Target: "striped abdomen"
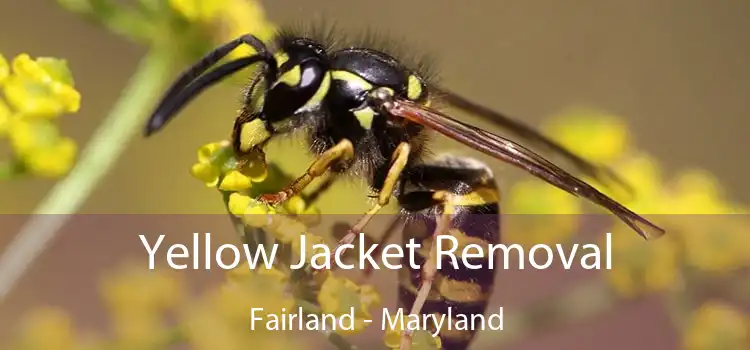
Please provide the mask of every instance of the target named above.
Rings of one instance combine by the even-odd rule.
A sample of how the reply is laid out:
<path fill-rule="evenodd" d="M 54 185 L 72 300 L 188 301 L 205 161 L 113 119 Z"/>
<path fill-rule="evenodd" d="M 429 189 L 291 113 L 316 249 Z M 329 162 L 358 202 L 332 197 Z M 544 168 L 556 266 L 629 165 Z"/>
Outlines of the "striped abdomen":
<path fill-rule="evenodd" d="M 431 213 L 441 213 L 446 204 L 453 209 L 454 215 L 451 221 L 451 229 L 445 234 L 454 237 L 458 247 L 455 251 L 457 266 L 448 255 L 441 258 L 441 265 L 436 274 L 430 294 L 420 314 L 452 315 L 450 320 L 446 318 L 440 332 L 444 350 L 466 349 L 481 326 L 479 318 L 471 315 L 483 315 L 486 310 L 493 288 L 495 276 L 494 270 L 489 267 L 488 245 L 498 243 L 500 238 L 500 213 L 498 201 L 499 193 L 493 181 L 483 181 L 470 190 L 459 191 L 464 194 L 453 194 L 451 202 L 435 204 L 432 208 L 409 213 L 403 236 L 405 245 L 411 237 L 422 247 L 415 255 L 415 263 L 422 267 L 426 261 L 433 240 L 432 236 L 440 216 Z M 408 312 L 414 302 L 418 287 L 421 283 L 422 271 L 417 269 L 411 269 L 408 261 L 404 261 L 404 267 L 400 272 L 399 296 L 401 305 Z M 461 253 L 467 244 L 474 244 L 485 253 L 482 258 L 467 258 L 466 261 L 473 267 L 481 265 L 480 269 L 470 269 L 465 266 Z M 443 252 L 453 247 L 452 240 L 442 239 Z M 410 195 L 405 195 L 401 201 L 402 206 L 409 207 Z M 468 252 L 472 255 L 477 255 L 477 249 L 473 249 Z M 468 320 L 468 325 L 464 322 L 456 325 L 461 319 Z"/>

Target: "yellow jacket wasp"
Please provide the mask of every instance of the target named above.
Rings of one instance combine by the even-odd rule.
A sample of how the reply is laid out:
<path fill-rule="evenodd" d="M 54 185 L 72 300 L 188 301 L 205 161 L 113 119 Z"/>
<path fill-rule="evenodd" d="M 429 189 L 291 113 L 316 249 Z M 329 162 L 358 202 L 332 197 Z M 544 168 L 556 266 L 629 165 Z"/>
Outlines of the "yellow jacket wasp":
<path fill-rule="evenodd" d="M 272 204 L 277 204 L 304 190 L 313 180 L 329 171 L 364 177 L 377 195 L 377 202 L 339 243 L 350 243 L 374 215 L 395 196 L 404 215 L 421 219 L 430 233 L 422 236 L 409 227 L 404 230 L 404 239 L 417 235 L 422 240 L 435 242 L 436 235 L 451 234 L 458 238 L 496 243 L 500 240 L 499 193 L 491 171 L 480 161 L 449 155 L 437 158 L 425 157 L 426 132 L 435 131 L 479 151 L 520 168 L 557 187 L 606 208 L 646 239 L 661 236 L 663 230 L 538 154 L 515 142 L 452 118 L 433 106 L 438 101 L 492 121 L 523 140 L 564 157 L 584 174 L 601 181 L 621 181 L 608 170 L 589 163 L 524 124 L 472 102 L 432 83 L 428 74 L 395 58 L 384 49 L 376 49 L 369 45 L 336 45 L 323 33 L 302 34 L 296 31 L 281 30 L 270 47 L 251 35 L 244 35 L 210 52 L 180 76 L 166 93 L 148 122 L 144 133 L 151 135 L 172 119 L 179 110 L 202 91 L 226 77 L 250 65 L 262 63 L 260 71 L 246 91 L 244 104 L 234 124 L 232 139 L 234 149 L 238 156 L 261 148 L 275 136 L 300 131 L 307 133 L 310 151 L 317 157 L 306 172 L 282 191 L 264 195 L 262 199 Z M 434 248 L 421 256 L 422 271 L 402 270 L 400 301 L 412 314 L 429 313 L 446 314 L 446 308 L 467 315 L 484 313 L 494 280 L 492 271 L 463 269 L 436 272 Z M 474 331 L 441 333 L 443 349 L 464 349 L 472 342 Z M 231 51 L 244 43 L 257 53 L 224 63 L 208 71 Z M 410 349 L 410 335 L 407 331 L 403 336 L 401 349 Z M 480 215 L 482 224 L 466 219 L 471 215 Z"/>

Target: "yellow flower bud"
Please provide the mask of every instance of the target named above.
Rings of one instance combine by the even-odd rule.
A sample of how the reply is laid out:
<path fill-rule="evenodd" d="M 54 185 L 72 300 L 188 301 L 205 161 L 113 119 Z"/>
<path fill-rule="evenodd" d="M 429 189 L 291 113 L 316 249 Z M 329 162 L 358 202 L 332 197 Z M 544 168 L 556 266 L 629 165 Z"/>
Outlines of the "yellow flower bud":
<path fill-rule="evenodd" d="M 277 212 L 274 209 L 268 206 L 264 203 L 253 200 L 250 202 L 249 206 L 245 211 L 242 217 L 243 222 L 249 226 L 254 227 L 266 227 L 271 221 L 271 216 Z"/>
<path fill-rule="evenodd" d="M 69 315 L 58 309 L 45 308 L 34 310 L 24 321 L 21 336 L 21 342 L 26 349 L 52 350 L 53 349 L 71 349 L 75 348 L 76 342 L 76 336 L 72 321 Z"/>
<path fill-rule="evenodd" d="M 232 38 L 236 37 L 245 33 L 252 33 L 262 40 L 266 41 L 272 38 L 276 30 L 273 24 L 266 20 L 265 12 L 261 3 L 257 1 L 231 0 L 227 0 L 226 5 L 222 8 L 221 25 L 223 37 Z M 241 45 L 229 54 L 229 58 L 240 58 L 254 53 L 253 49 L 246 45 Z"/>
<path fill-rule="evenodd" d="M 286 211 L 292 214 L 301 214 L 305 211 L 306 205 L 305 201 L 299 196 L 293 196 L 283 203 L 283 206 Z"/>
<path fill-rule="evenodd" d="M 675 214 L 726 214 L 732 212 L 731 206 L 723 197 L 722 189 L 718 182 L 714 176 L 701 170 L 690 170 L 679 175 L 674 188 L 675 195 L 671 196 L 670 213 Z"/>
<path fill-rule="evenodd" d="M 196 163 L 191 167 L 190 171 L 191 175 L 205 183 L 209 187 L 214 187 L 218 181 L 219 175 L 219 169 L 207 163 Z"/>
<path fill-rule="evenodd" d="M 627 126 L 621 118 L 610 114 L 598 111 L 585 109 L 573 109 L 553 118 L 552 122 L 544 127 L 545 132 L 575 153 L 591 161 L 602 163 L 609 163 L 624 154 L 630 142 L 630 134 Z"/>
<path fill-rule="evenodd" d="M 0 85 L 2 85 L 7 77 L 10 75 L 10 68 L 8 62 L 5 57 L 1 54 L 0 55 Z"/>
<path fill-rule="evenodd" d="M 30 116 L 49 118 L 54 118 L 64 113 L 76 112 L 80 105 L 80 95 L 73 90 L 59 87 L 49 82 L 43 82 L 20 76 L 13 75 L 7 79 L 4 85 L 4 89 L 5 95 L 8 101 L 19 113 Z M 65 92 L 63 94 L 57 95 L 59 91 Z"/>
<path fill-rule="evenodd" d="M 646 241 L 637 235 L 633 234 L 625 224 L 618 223 L 611 236 L 612 242 L 612 269 L 608 271 L 603 271 L 605 278 L 617 293 L 625 297 L 633 297 L 648 293 L 670 290 L 678 286 L 682 279 L 679 268 L 679 249 L 673 237 L 665 236 L 658 240 Z"/>
<path fill-rule="evenodd" d="M 720 302 L 708 302 L 700 307 L 693 315 L 684 336 L 685 349 L 690 350 L 700 350 L 723 349 L 732 350 L 748 349 L 750 346 L 750 325 L 746 316 L 741 313 L 730 306 Z"/>
<path fill-rule="evenodd" d="M 297 240 L 299 245 L 299 237 L 306 232 L 307 227 L 302 223 L 296 220 L 287 217 L 281 216 L 278 220 L 280 221 L 279 225 L 272 230 L 274 237 L 282 243 L 287 244 Z"/>
<path fill-rule="evenodd" d="M 67 174 L 74 164 L 76 159 L 77 151 L 77 145 L 71 138 L 60 138 L 58 143 L 51 147 L 42 147 L 26 155 L 23 160 L 28 170 L 37 175 L 43 177 L 58 177 Z"/>
<path fill-rule="evenodd" d="M 580 200 L 564 191 L 536 179 L 520 181 L 512 187 L 508 194 L 507 212 L 511 214 L 534 214 L 532 215 L 507 215 L 505 234 L 510 242 L 520 244 L 528 248 L 535 244 L 545 244 L 564 243 L 576 233 L 581 218 L 577 215 L 582 211 Z"/>
<path fill-rule="evenodd" d="M 169 5 L 178 13 L 190 21 L 203 22 L 207 22 L 212 20 L 219 14 L 221 9 L 226 6 L 227 0 L 169 0 Z"/>
<path fill-rule="evenodd" d="M 199 162 L 205 162 L 207 163 L 213 161 L 213 156 L 221 149 L 229 145 L 227 141 L 227 143 L 223 142 L 212 142 L 214 143 L 209 143 L 202 146 L 198 149 L 197 153 L 197 157 Z"/>
<path fill-rule="evenodd" d="M 442 340 L 437 336 L 433 337 L 431 333 L 425 330 L 419 330 L 412 333 L 411 349 L 416 350 L 437 350 L 442 349 Z M 402 338 L 403 330 L 391 329 L 387 329 L 384 336 L 384 344 L 390 349 L 400 349 L 401 339 Z"/>
<path fill-rule="evenodd" d="M 238 171 L 232 170 L 227 173 L 222 180 L 219 186 L 219 190 L 230 191 L 242 191 L 247 189 L 251 187 L 251 182 L 250 178 L 249 178 Z"/>
<path fill-rule="evenodd" d="M 25 115 L 52 118 L 56 117 L 63 113 L 72 113 L 79 111 L 81 98 L 79 92 L 73 88 L 73 80 L 67 65 L 66 61 L 52 58 L 40 58 L 33 60 L 26 54 L 20 54 L 12 62 L 14 75 L 5 82 L 4 90 L 9 103 L 19 112 Z"/>
<path fill-rule="evenodd" d="M 325 281 L 321 287 L 318 297 L 318 302 L 323 312 L 330 314 L 342 314 L 349 313 L 353 307 L 354 311 L 354 329 L 338 332 L 344 334 L 352 334 L 361 332 L 368 324 L 365 320 L 370 320 L 372 316 L 370 309 L 380 303 L 380 298 L 372 287 L 360 287 L 350 280 L 342 277 L 331 275 Z"/>
<path fill-rule="evenodd" d="M 26 77 L 43 82 L 47 82 L 52 80 L 52 77 L 36 62 L 26 53 L 22 53 L 15 57 L 12 63 L 13 68 L 13 72 L 17 75 L 22 77 Z"/>
<path fill-rule="evenodd" d="M 231 193 L 228 202 L 228 208 L 231 213 L 236 216 L 240 217 L 245 214 L 246 211 L 253 201 L 249 196 L 238 193 Z"/>
<path fill-rule="evenodd" d="M 10 127 L 11 120 L 13 113 L 7 105 L 4 100 L 0 99 L 0 136 L 4 136 L 7 132 Z"/>
<path fill-rule="evenodd" d="M 247 264 L 240 264 L 240 265 L 230 270 L 226 273 L 228 280 L 236 282 L 245 280 L 250 277 L 252 272 Z"/>
<path fill-rule="evenodd" d="M 275 285 L 285 285 L 288 281 L 290 277 L 283 272 L 275 268 L 267 268 L 262 267 L 257 269 L 257 276 L 263 279 L 267 282 L 273 283 Z"/>
<path fill-rule="evenodd" d="M 15 153 L 23 157 L 26 154 L 41 146 L 51 146 L 59 136 L 59 135 L 54 125 L 47 121 L 32 121 L 25 119 L 19 119 L 10 123 L 9 133 L 10 131 L 9 139 L 11 146 Z"/>

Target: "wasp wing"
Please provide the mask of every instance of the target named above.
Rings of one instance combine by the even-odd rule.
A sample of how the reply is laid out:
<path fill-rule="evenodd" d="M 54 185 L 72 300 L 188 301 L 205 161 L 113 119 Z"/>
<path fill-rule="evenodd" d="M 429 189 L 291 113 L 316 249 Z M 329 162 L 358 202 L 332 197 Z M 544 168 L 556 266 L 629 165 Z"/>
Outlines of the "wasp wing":
<path fill-rule="evenodd" d="M 520 138 L 536 146 L 544 147 L 545 151 L 557 154 L 563 157 L 584 174 L 602 183 L 603 185 L 610 186 L 611 182 L 616 183 L 632 195 L 634 191 L 630 185 L 612 170 L 592 163 L 577 155 L 562 145 L 522 122 L 471 101 L 455 93 L 440 87 L 430 88 L 440 96 L 439 100 L 451 106 L 480 117 L 496 125 L 509 131 Z"/>
<path fill-rule="evenodd" d="M 434 130 L 446 136 L 493 157 L 511 164 L 522 169 L 551 184 L 576 196 L 582 197 L 609 210 L 646 239 L 662 236 L 665 231 L 588 184 L 569 173 L 540 155 L 510 140 L 457 120 L 435 109 L 423 106 L 404 99 L 396 99 L 391 103 L 383 106 L 389 113 Z M 646 229 L 642 228 L 639 224 L 645 225 Z"/>

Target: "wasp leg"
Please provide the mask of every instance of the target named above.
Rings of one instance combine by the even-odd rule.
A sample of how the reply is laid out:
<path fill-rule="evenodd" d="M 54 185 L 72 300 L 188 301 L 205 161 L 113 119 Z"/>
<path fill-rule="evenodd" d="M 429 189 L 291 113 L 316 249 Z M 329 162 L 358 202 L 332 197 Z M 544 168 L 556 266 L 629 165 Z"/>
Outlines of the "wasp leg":
<path fill-rule="evenodd" d="M 434 192 L 433 199 L 443 203 L 443 212 L 437 222 L 436 228 L 432 235 L 432 238 L 427 259 L 425 263 L 422 267 L 421 284 L 417 292 L 414 302 L 410 311 L 411 316 L 420 314 L 425 303 L 430 294 L 437 271 L 437 257 L 436 244 L 438 236 L 446 234 L 450 228 L 450 224 L 454 211 L 453 205 L 449 202 L 450 193 L 442 191 Z M 410 350 L 412 342 L 412 331 L 403 331 L 400 348 L 402 350 Z"/>
<path fill-rule="evenodd" d="M 382 235 L 375 243 L 377 246 L 373 253 L 373 256 L 380 256 L 383 248 L 383 244 L 391 238 L 402 221 L 400 216 L 396 216 L 391 222 Z M 359 280 L 359 284 L 363 284 L 367 282 L 370 278 L 374 270 L 374 266 L 368 264 Z M 360 244 L 364 244 L 364 242 L 360 242 Z"/>
<path fill-rule="evenodd" d="M 266 194 L 261 196 L 261 200 L 273 205 L 278 204 L 297 194 L 301 193 L 312 181 L 326 173 L 335 162 L 342 161 L 347 162 L 353 159 L 354 155 L 354 149 L 352 144 L 348 139 L 344 139 L 332 147 L 319 156 L 309 167 L 305 174 L 295 180 L 283 190 L 279 192 L 271 194 Z"/>
<path fill-rule="evenodd" d="M 362 231 L 367 224 L 382 208 L 388 204 L 404 169 L 409 159 L 411 148 L 408 143 L 401 143 L 396 149 L 393 154 L 391 164 L 382 187 L 378 194 L 378 198 L 376 204 L 372 206 L 370 210 L 360 219 L 338 243 L 337 248 L 344 244 L 351 244 L 356 237 L 357 233 Z"/>
<path fill-rule="evenodd" d="M 338 179 L 340 175 L 337 173 L 329 173 L 320 185 L 308 194 L 303 194 L 302 196 L 307 206 L 311 206 L 315 204 L 322 194 L 323 195 L 335 184 Z"/>

